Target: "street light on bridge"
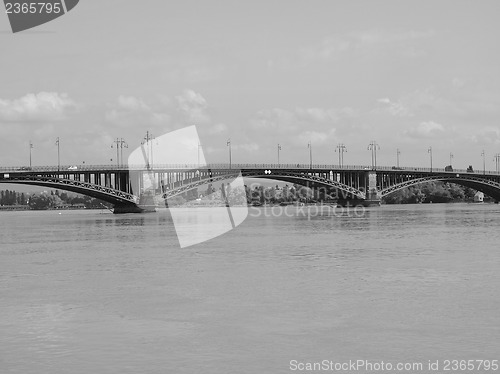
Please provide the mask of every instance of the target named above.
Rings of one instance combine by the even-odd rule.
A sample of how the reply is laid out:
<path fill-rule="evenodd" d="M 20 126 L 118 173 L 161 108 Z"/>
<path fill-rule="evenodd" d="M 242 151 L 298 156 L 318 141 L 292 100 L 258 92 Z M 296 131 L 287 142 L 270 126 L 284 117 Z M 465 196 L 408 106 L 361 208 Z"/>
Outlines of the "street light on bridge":
<path fill-rule="evenodd" d="M 494 159 L 496 162 L 496 172 L 498 173 L 500 170 L 500 154 L 498 153 L 494 155 Z"/>
<path fill-rule="evenodd" d="M 148 170 L 153 169 L 154 165 L 153 152 L 153 147 L 152 142 L 150 145 L 150 141 L 154 140 L 155 138 L 152 134 L 147 131 L 146 135 L 141 143 L 141 145 L 147 144 L 146 145 L 147 151 L 146 158 L 147 158 L 146 162 L 147 162 L 146 166 Z"/>
<path fill-rule="evenodd" d="M 61 138 L 57 137 L 56 142 L 55 144 L 57 145 L 58 157 L 58 173 L 60 170 L 60 139 Z"/>
<path fill-rule="evenodd" d="M 280 150 L 282 149 L 280 144 L 278 143 L 277 147 L 278 163 L 278 168 L 280 165 Z"/>
<path fill-rule="evenodd" d="M 339 156 L 339 165 L 342 169 L 343 165 L 343 153 L 346 152 L 347 152 L 347 150 L 346 146 L 342 143 L 338 145 L 337 146 L 335 152 L 337 152 L 338 150 Z"/>
<path fill-rule="evenodd" d="M 312 145 L 310 140 L 308 143 L 309 152 L 310 164 L 310 169 L 312 169 Z"/>
<path fill-rule="evenodd" d="M 430 154 L 430 171 L 432 172 L 433 167 L 432 162 L 432 147 L 431 145 L 428 149 L 428 153 Z"/>
<path fill-rule="evenodd" d="M 232 167 L 232 159 L 231 142 L 231 138 L 228 139 L 226 144 L 229 150 L 229 169 L 233 168 Z"/>
<path fill-rule="evenodd" d="M 128 148 L 128 145 L 123 138 L 118 138 L 112 142 L 116 144 L 117 156 L 117 166 L 119 166 L 123 164 L 123 148 Z M 111 149 L 112 148 L 115 146 L 111 145 Z M 120 156 L 121 154 L 121 162 L 120 159 L 119 155 Z M 120 149 L 120 153 L 119 152 Z"/>
<path fill-rule="evenodd" d="M 29 166 L 31 169 L 32 165 L 32 153 L 33 145 L 30 139 L 29 144 Z"/>
<path fill-rule="evenodd" d="M 400 165 L 399 161 L 399 157 L 401 153 L 398 147 L 396 151 L 397 159 L 397 167 L 398 169 Z"/>
<path fill-rule="evenodd" d="M 370 150 L 371 150 L 372 160 L 372 169 L 375 170 L 377 164 L 376 155 L 377 147 L 380 151 L 380 146 L 378 145 L 376 141 L 371 141 L 367 149 Z"/>
<path fill-rule="evenodd" d="M 483 149 L 481 153 L 481 155 L 483 158 L 483 174 L 485 174 L 485 150 Z"/>
<path fill-rule="evenodd" d="M 449 157 L 450 157 L 450 161 L 449 165 L 451 166 L 452 164 L 452 160 L 454 157 L 453 153 L 450 152 Z"/>

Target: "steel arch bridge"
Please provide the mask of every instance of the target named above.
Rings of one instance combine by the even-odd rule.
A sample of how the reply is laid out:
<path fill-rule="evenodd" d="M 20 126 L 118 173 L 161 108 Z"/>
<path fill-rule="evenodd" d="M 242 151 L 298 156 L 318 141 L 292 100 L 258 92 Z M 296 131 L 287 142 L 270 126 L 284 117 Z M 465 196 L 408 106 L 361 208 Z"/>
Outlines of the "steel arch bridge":
<path fill-rule="evenodd" d="M 0 168 L 0 183 L 10 183 L 49 187 L 84 194 L 113 204 L 117 213 L 138 212 L 142 211 L 141 205 L 145 184 L 141 182 L 146 174 L 153 175 L 152 180 L 156 183 L 152 189 L 155 195 L 159 195 L 166 199 L 211 183 L 223 183 L 237 177 L 274 180 L 302 185 L 318 190 L 322 190 L 340 200 L 356 200 L 366 205 L 379 204 L 381 199 L 403 188 L 430 181 L 447 181 L 476 189 L 500 202 L 500 172 L 473 172 L 464 170 L 448 171 L 441 169 L 379 167 L 375 169 L 365 166 L 311 165 L 241 164 L 237 165 L 217 164 L 201 168 L 197 165 L 154 165 L 154 171 L 132 166 L 93 166 L 85 165 L 66 167 Z"/>
<path fill-rule="evenodd" d="M 39 186 L 63 190 L 78 193 L 102 200 L 109 203 L 113 204 L 115 208 L 129 210 L 133 211 L 138 210 L 137 203 L 137 197 L 129 193 L 113 188 L 92 183 L 75 180 L 49 176 L 31 175 L 21 174 L 19 175 L 9 176 L 9 178 L 0 178 L 0 183 L 9 183 L 18 184 Z"/>
<path fill-rule="evenodd" d="M 441 181 L 453 183 L 467 187 L 469 187 L 482 192 L 500 202 L 500 183 L 499 178 L 494 179 L 483 176 L 481 177 L 474 174 L 461 174 L 449 173 L 447 174 L 441 174 L 425 176 L 421 176 L 388 186 L 379 191 L 380 197 L 383 198 L 393 193 L 402 189 L 423 183 L 433 181 Z"/>
<path fill-rule="evenodd" d="M 264 170 L 242 169 L 241 171 L 227 170 L 220 172 L 213 172 L 209 176 L 167 191 L 163 194 L 163 198 L 171 198 L 209 183 L 214 183 L 237 179 L 240 175 L 245 178 L 267 179 L 281 181 L 298 184 L 316 189 L 325 189 L 329 192 L 336 191 L 341 191 L 342 198 L 365 199 L 365 193 L 362 187 L 358 188 L 353 187 L 335 180 L 329 179 L 323 175 L 309 174 L 300 171 L 286 170 Z"/>

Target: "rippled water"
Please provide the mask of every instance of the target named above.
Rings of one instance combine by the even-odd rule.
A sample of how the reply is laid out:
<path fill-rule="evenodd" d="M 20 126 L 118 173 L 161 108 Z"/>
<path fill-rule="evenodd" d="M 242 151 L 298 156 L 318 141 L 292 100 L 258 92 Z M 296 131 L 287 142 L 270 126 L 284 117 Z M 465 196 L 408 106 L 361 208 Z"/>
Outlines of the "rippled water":
<path fill-rule="evenodd" d="M 263 209 L 257 210 L 238 228 L 216 239 L 191 247 L 180 249 L 168 212 L 139 215 L 115 215 L 98 211 L 0 212 L 0 373 L 290 373 L 290 360 L 305 362 L 328 360 L 380 360 L 398 362 L 455 359 L 498 359 L 500 350 L 500 207 L 496 205 L 453 204 L 435 205 L 387 206 L 369 209 L 361 216 L 316 215 L 309 217 L 300 214 L 274 217 Z"/>

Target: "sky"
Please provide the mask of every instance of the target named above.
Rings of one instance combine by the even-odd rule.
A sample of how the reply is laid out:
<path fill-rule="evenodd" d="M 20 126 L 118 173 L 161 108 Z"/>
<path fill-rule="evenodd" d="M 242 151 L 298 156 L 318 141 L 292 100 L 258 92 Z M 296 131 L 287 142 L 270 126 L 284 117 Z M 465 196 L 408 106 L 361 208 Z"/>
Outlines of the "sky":
<path fill-rule="evenodd" d="M 429 146 L 433 149 L 434 167 L 443 167 L 451 162 L 457 168 L 482 168 L 484 151 L 487 170 L 495 170 L 494 155 L 500 152 L 500 42 L 499 1 L 395 1 L 277 0 L 255 1 L 187 0 L 178 1 L 82 0 L 71 12 L 53 21 L 30 30 L 12 34 L 6 14 L 0 14 L 0 166 L 28 166 L 31 141 L 33 165 L 57 165 L 56 138 L 60 139 L 61 164 L 116 164 L 116 148 L 111 148 L 114 140 L 123 138 L 127 143 L 124 158 L 140 144 L 147 132 L 159 137 L 177 129 L 196 125 L 207 162 L 228 162 L 227 140 L 231 139 L 232 163 L 276 163 L 279 143 L 281 163 L 309 163 L 309 141 L 312 147 L 313 164 L 338 164 L 337 146 L 345 143 L 344 165 L 370 165 L 369 142 L 377 142 L 377 164 L 388 166 L 396 165 L 397 149 L 401 166 L 430 166 Z"/>

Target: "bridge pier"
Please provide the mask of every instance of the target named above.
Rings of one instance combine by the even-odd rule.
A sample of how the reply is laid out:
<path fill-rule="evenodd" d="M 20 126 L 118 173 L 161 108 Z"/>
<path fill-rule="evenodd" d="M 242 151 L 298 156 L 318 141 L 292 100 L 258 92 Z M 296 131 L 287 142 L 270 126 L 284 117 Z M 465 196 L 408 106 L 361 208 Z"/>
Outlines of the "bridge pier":
<path fill-rule="evenodd" d="M 135 204 L 115 204 L 114 206 L 113 213 L 116 214 L 137 213 L 141 213 L 145 210 L 144 209 Z"/>
<path fill-rule="evenodd" d="M 378 190 L 377 181 L 377 172 L 374 170 L 372 170 L 367 172 L 366 176 L 367 180 L 366 186 L 366 197 L 363 203 L 364 206 L 379 206 L 381 202 L 381 198 L 380 194 Z"/>

